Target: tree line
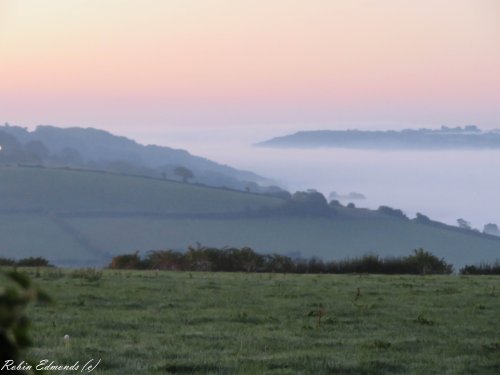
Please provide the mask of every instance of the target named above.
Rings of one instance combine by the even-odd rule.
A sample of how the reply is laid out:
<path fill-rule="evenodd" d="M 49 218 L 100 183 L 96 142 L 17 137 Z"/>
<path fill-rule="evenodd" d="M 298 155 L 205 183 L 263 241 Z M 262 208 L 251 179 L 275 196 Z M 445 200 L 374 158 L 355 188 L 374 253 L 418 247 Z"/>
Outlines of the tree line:
<path fill-rule="evenodd" d="M 423 249 L 416 249 L 409 256 L 391 257 L 383 257 L 373 254 L 350 258 L 338 261 L 325 261 L 316 257 L 308 258 L 293 258 L 289 256 L 277 254 L 261 254 L 248 247 L 238 248 L 221 248 L 197 246 L 188 248 L 186 252 L 171 250 L 163 250 L 151 251 L 141 257 L 138 252 L 120 255 L 113 257 L 107 268 L 112 269 L 189 271 L 222 272 L 259 272 L 276 273 L 317 274 L 321 273 L 328 274 L 366 273 L 377 274 L 451 274 L 454 270 L 452 265 Z M 42 257 L 30 257 L 17 260 L 0 257 L 0 267 L 55 267 L 48 260 Z M 466 265 L 458 270 L 460 275 L 500 275 L 500 259 L 491 264 L 483 263 L 476 265 Z"/>

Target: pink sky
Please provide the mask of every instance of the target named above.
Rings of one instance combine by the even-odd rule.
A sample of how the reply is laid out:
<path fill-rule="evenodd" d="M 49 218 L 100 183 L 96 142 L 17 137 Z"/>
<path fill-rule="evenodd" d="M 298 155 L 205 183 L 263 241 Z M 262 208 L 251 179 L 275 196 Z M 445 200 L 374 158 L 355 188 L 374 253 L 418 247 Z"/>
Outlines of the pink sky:
<path fill-rule="evenodd" d="M 0 120 L 31 127 L 38 124 L 94 126 L 120 133 L 157 130 L 186 126 L 267 126 L 273 124 L 342 129 L 348 123 L 418 125 L 432 126 L 476 124 L 485 128 L 500 127 L 500 2 L 496 0 L 430 0 L 414 1 L 392 0 L 247 0 L 0 0 Z"/>

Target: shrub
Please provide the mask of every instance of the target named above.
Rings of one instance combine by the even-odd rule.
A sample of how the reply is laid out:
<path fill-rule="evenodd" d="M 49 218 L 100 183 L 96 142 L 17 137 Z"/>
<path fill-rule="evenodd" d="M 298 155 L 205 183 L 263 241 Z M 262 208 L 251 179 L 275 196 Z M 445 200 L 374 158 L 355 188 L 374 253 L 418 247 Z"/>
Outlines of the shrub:
<path fill-rule="evenodd" d="M 332 214 L 332 212 L 325 197 L 319 192 L 312 190 L 306 191 L 296 191 L 281 209 L 287 214 L 311 216 L 327 216 Z"/>
<path fill-rule="evenodd" d="M 479 265 L 467 265 L 460 269 L 459 273 L 463 275 L 500 275 L 500 260 L 498 260 L 492 264 L 487 264 L 483 263 Z"/>
<path fill-rule="evenodd" d="M 423 214 L 419 213 L 417 213 L 415 218 L 413 220 L 418 223 L 426 224 L 430 224 L 432 222 L 430 218 L 427 216 Z"/>
<path fill-rule="evenodd" d="M 453 266 L 445 262 L 444 259 L 440 259 L 435 256 L 429 252 L 425 251 L 425 250 L 421 248 L 417 250 L 414 250 L 414 254 L 407 257 L 406 260 L 413 268 L 414 266 L 416 271 L 421 274 L 449 274 L 453 272 Z"/>
<path fill-rule="evenodd" d="M 380 206 L 377 211 L 381 213 L 386 215 L 395 217 L 403 219 L 408 219 L 408 217 L 404 214 L 402 210 L 398 209 L 396 209 L 386 206 Z"/>
<path fill-rule="evenodd" d="M 26 275 L 13 271 L 5 274 L 12 284 L 0 289 L 0 362 L 2 365 L 9 361 L 13 361 L 16 365 L 23 360 L 30 364 L 30 361 L 22 358 L 24 352 L 31 344 L 31 340 L 29 336 L 29 330 L 30 322 L 25 312 L 27 305 L 31 302 L 50 302 L 50 297 L 39 289 L 33 286 L 30 279 Z M 13 372 L 23 374 L 29 373 L 21 370 Z"/>
<path fill-rule="evenodd" d="M 111 262 L 108 268 L 113 269 L 142 269 L 146 268 L 146 262 L 142 261 L 138 254 L 138 250 L 133 254 L 120 255 L 113 257 Z"/>
<path fill-rule="evenodd" d="M 49 263 L 49 261 L 41 257 L 28 257 L 30 258 L 19 259 L 21 260 L 17 261 L 16 265 L 20 267 L 52 267 L 54 266 Z"/>
<path fill-rule="evenodd" d="M 144 266 L 146 264 L 149 266 L 147 267 L 153 269 L 166 270 L 181 270 L 184 268 L 183 261 L 183 256 L 181 253 L 171 250 L 162 250 L 160 251 L 152 251 L 148 253 Z M 120 268 L 118 267 L 109 267 L 112 268 Z"/>
<path fill-rule="evenodd" d="M 16 265 L 16 261 L 12 259 L 4 258 L 0 258 L 0 266 L 14 266 Z"/>
<path fill-rule="evenodd" d="M 53 265 L 51 265 L 47 259 L 40 257 L 31 257 L 27 258 L 24 258 L 17 261 L 12 259 L 2 258 L 0 258 L 0 266 L 8 266 L 31 267 L 53 267 Z"/>

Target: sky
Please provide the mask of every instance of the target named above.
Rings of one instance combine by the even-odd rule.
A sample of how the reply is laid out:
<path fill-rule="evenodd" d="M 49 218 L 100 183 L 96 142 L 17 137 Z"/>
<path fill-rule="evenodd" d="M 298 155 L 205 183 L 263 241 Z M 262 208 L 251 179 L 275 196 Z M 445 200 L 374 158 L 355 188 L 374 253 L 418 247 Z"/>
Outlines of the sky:
<path fill-rule="evenodd" d="M 0 0 L 0 121 L 30 127 L 40 124 L 99 127 L 120 134 L 152 134 L 175 129 L 224 129 L 249 133 L 252 129 L 323 128 L 400 128 L 412 126 L 456 126 L 475 124 L 483 128 L 500 128 L 500 0 L 271 0 Z"/>

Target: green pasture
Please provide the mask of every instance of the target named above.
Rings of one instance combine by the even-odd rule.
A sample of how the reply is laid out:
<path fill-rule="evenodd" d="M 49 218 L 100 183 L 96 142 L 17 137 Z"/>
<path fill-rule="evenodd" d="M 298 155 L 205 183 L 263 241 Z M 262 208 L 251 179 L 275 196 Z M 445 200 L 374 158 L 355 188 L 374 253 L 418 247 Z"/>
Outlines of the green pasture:
<path fill-rule="evenodd" d="M 224 220 L 131 218 L 76 218 L 67 221 L 87 238 L 91 238 L 94 245 L 115 255 L 133 252 L 137 250 L 184 249 L 199 242 L 203 245 L 216 247 L 233 246 L 238 247 L 249 246 L 260 252 L 267 253 L 299 253 L 304 257 L 316 256 L 329 260 L 360 256 L 371 253 L 387 256 L 405 256 L 417 248 L 424 248 L 458 267 L 483 261 L 491 263 L 500 258 L 500 241 L 437 228 L 412 222 L 389 218 L 351 220 L 341 218 L 335 219 L 316 217 L 265 217 Z"/>
<path fill-rule="evenodd" d="M 71 270 L 43 269 L 36 278 L 36 270 L 28 271 L 39 285 L 55 299 L 55 305 L 32 305 L 27 313 L 32 320 L 32 337 L 35 343 L 28 354 L 35 359 L 47 358 L 63 364 L 101 358 L 96 374 L 428 374 L 499 374 L 500 365 L 500 277 L 335 275 L 306 275 L 133 271 L 104 271 L 101 277 L 90 271 L 77 273 Z"/>
<path fill-rule="evenodd" d="M 91 171 L 27 167 L 12 167 L 0 166 L 0 210 L 27 210 L 40 209 L 48 212 L 65 213 L 137 213 L 166 214 L 177 213 L 190 214 L 243 212 L 282 204 L 282 199 L 231 190 L 212 188 L 164 180 Z"/>
<path fill-rule="evenodd" d="M 328 217 L 319 215 L 293 214 L 271 209 L 284 205 L 284 200 L 268 196 L 157 179 L 80 170 L 28 167 L 0 166 L 0 257 L 15 258 L 41 256 L 60 266 L 103 266 L 108 264 L 112 256 L 137 251 L 144 251 L 170 248 L 180 250 L 197 243 L 208 246 L 249 246 L 262 253 L 299 254 L 304 257 L 318 256 L 326 260 L 337 260 L 374 253 L 384 256 L 403 256 L 418 248 L 423 248 L 455 265 L 456 270 L 466 264 L 491 263 L 500 258 L 500 239 L 473 232 L 453 230 L 445 226 L 427 225 L 365 209 L 339 207 Z"/>

